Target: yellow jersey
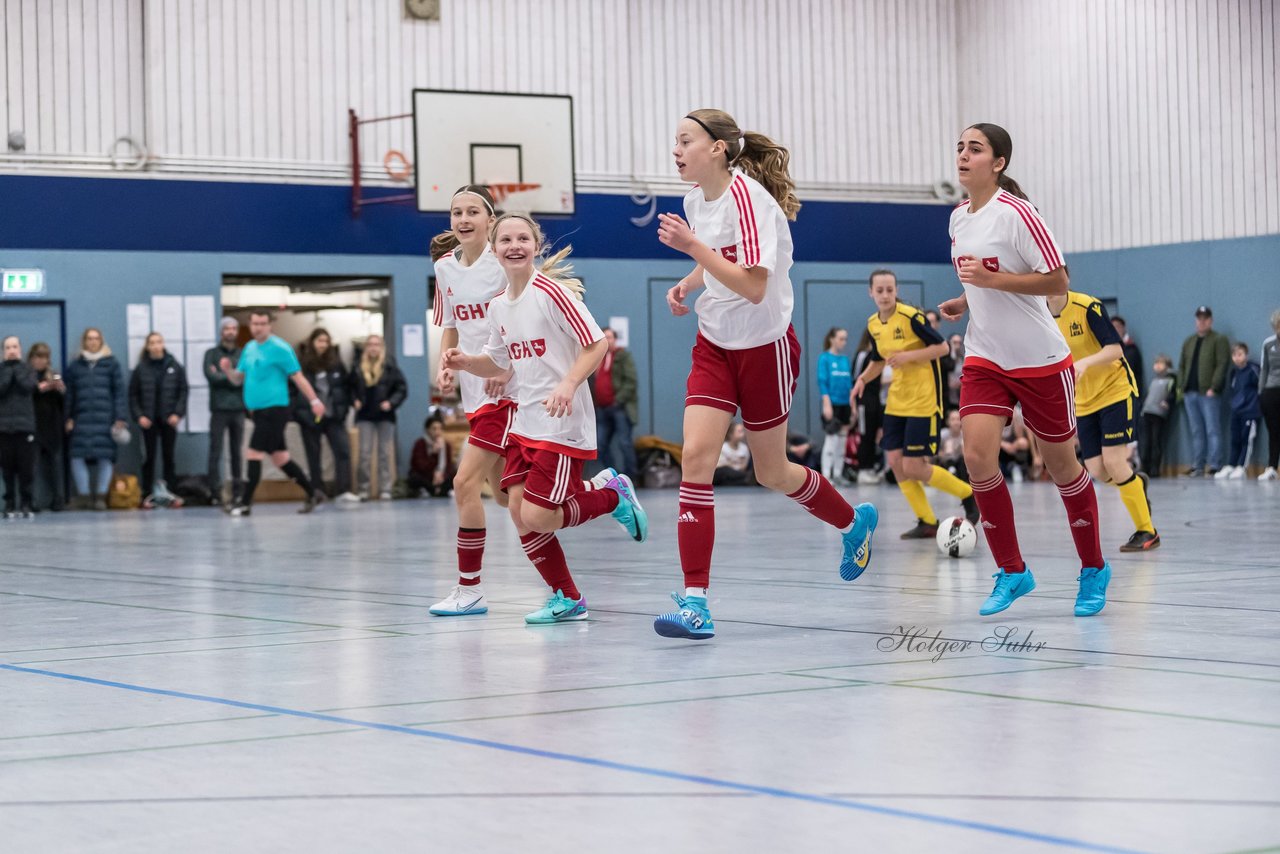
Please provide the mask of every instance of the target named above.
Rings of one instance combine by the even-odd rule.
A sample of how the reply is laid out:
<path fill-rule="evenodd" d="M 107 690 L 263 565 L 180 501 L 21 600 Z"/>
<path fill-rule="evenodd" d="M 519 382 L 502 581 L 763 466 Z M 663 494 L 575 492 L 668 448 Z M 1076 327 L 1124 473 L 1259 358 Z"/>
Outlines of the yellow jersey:
<path fill-rule="evenodd" d="M 913 362 L 894 368 L 884 413 L 891 415 L 911 417 L 940 416 L 943 408 L 943 382 L 940 360 L 933 360 Z M 921 349 L 944 342 L 941 335 L 928 324 L 922 311 L 899 302 L 888 322 L 881 321 L 878 312 L 871 315 L 866 324 L 873 341 L 870 360 L 884 361 L 898 352 Z"/>
<path fill-rule="evenodd" d="M 1104 306 L 1094 297 L 1079 292 L 1068 292 L 1066 305 L 1056 317 L 1056 322 L 1070 349 L 1073 362 L 1078 362 L 1097 353 L 1107 345 L 1122 343 Z M 1091 366 L 1076 380 L 1075 407 L 1077 416 L 1089 415 L 1107 406 L 1137 396 L 1137 385 L 1131 369 L 1123 356 L 1108 363 Z"/>

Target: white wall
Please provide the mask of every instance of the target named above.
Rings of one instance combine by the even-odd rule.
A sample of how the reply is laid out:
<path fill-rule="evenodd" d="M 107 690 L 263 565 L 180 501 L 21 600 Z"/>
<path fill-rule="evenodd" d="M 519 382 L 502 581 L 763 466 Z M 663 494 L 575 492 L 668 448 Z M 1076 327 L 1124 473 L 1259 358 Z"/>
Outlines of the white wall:
<path fill-rule="evenodd" d="M 1274 0 L 959 0 L 956 8 L 961 125 L 988 120 L 1008 128 L 1015 142 L 1011 171 L 1044 214 L 1066 251 L 1079 251 L 1280 233 L 1280 144 L 1277 139 L 1277 50 L 1280 46 L 1280 17 Z"/>
<path fill-rule="evenodd" d="M 675 184 L 668 151 L 676 120 L 695 106 L 726 107 L 748 128 L 768 133 L 793 148 L 794 173 L 802 184 L 846 197 L 928 199 L 928 185 L 950 173 L 947 145 L 954 127 L 954 24 L 950 0 L 738 0 L 444 0 L 441 23 L 404 20 L 400 0 L 0 0 L 8 60 L 0 63 L 0 91 L 8 91 L 7 126 L 27 131 L 29 167 L 104 166 L 107 147 L 122 134 L 144 139 L 154 156 L 151 171 L 343 182 L 349 175 L 346 109 L 368 118 L 407 112 L 413 87 L 573 94 L 580 189 L 630 191 L 637 181 Z M 385 178 L 381 158 L 390 147 L 411 153 L 409 121 L 370 125 L 362 138 L 369 179 Z"/>

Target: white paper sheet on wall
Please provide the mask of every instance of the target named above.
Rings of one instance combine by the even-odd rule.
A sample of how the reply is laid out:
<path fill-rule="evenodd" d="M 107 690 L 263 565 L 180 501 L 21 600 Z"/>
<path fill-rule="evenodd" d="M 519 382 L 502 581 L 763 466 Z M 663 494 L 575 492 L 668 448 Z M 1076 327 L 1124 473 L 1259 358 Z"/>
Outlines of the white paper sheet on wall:
<path fill-rule="evenodd" d="M 141 353 L 145 345 L 146 338 L 145 334 L 141 337 L 129 337 L 127 347 L 128 365 L 130 370 L 136 368 L 140 360 Z"/>
<path fill-rule="evenodd" d="M 425 356 L 425 329 L 423 324 L 404 324 L 402 328 L 402 356 L 407 357 L 420 357 Z"/>
<path fill-rule="evenodd" d="M 127 312 L 127 335 L 128 339 L 145 338 L 151 330 L 151 307 L 147 304 L 128 304 L 126 308 Z"/>
<path fill-rule="evenodd" d="M 615 332 L 618 346 L 623 347 L 629 346 L 629 318 L 624 316 L 611 316 L 607 326 Z"/>
<path fill-rule="evenodd" d="M 191 387 L 188 394 L 187 416 L 181 426 L 186 432 L 195 433 L 208 433 L 210 424 L 209 397 L 209 390 L 207 386 Z"/>
<path fill-rule="evenodd" d="M 185 329 L 185 336 L 188 341 L 199 341 L 212 340 L 217 337 L 215 318 L 215 304 L 213 296 L 207 295 L 183 296 Z"/>
<path fill-rule="evenodd" d="M 167 345 L 173 342 L 181 342 L 184 338 L 184 332 L 183 317 L 184 313 L 183 300 L 182 296 L 165 296 L 157 295 L 152 297 L 151 311 L 152 319 L 150 331 L 158 332 L 164 336 Z"/>
<path fill-rule="evenodd" d="M 188 341 L 186 345 L 187 361 L 183 363 L 186 368 L 187 377 L 189 386 L 193 388 L 208 385 L 208 378 L 203 369 L 203 362 L 204 354 L 215 345 L 211 339 L 207 341 Z"/>

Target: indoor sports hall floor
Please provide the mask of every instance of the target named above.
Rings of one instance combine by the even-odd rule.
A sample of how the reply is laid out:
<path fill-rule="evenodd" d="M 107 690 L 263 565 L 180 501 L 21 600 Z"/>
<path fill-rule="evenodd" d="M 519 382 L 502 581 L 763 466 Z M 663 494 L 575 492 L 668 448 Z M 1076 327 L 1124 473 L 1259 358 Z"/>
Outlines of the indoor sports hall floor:
<path fill-rule="evenodd" d="M 837 538 L 785 499 L 756 489 L 719 490 L 712 605 L 719 635 L 709 643 L 673 642 L 654 635 L 650 621 L 678 585 L 673 490 L 643 494 L 655 523 L 650 543 L 635 545 L 607 518 L 561 535 L 591 607 L 591 622 L 529 629 L 521 620 L 545 595 L 505 522 L 490 527 L 486 575 L 492 611 L 485 617 L 432 619 L 425 608 L 450 590 L 455 518 L 449 501 L 417 501 L 297 516 L 293 505 L 263 505 L 240 521 L 210 510 L 49 516 L 4 524 L 0 590 L 0 851 L 13 852 L 502 851 L 1251 851 L 1280 845 L 1280 483 L 1157 481 L 1151 489 L 1164 548 L 1135 558 L 1115 552 L 1130 532 L 1117 494 L 1100 488 L 1105 542 L 1115 570 L 1108 608 L 1096 619 L 1071 617 L 1076 573 L 1060 500 L 1050 484 L 1013 485 L 1025 550 L 1039 589 L 994 619 L 975 613 L 991 585 L 985 543 L 973 560 L 938 558 L 933 544 L 895 539 L 911 522 L 896 488 L 867 486 L 848 494 L 876 501 L 884 513 L 871 569 L 858 583 L 842 584 L 836 573 Z M 899 628 L 961 642 L 938 653 L 899 645 Z M 999 625 L 1016 629 L 1021 649 L 981 647 Z"/>

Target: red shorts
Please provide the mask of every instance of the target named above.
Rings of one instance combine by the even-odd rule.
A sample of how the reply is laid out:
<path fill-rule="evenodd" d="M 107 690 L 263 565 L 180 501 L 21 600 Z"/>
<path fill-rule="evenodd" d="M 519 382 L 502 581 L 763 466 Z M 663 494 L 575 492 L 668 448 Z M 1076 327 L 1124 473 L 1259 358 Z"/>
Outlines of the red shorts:
<path fill-rule="evenodd" d="M 1006 422 L 1012 419 L 1014 402 L 1020 403 L 1025 424 L 1036 436 L 1050 443 L 1069 441 L 1076 433 L 1074 370 L 1070 363 L 1061 371 L 1043 376 L 1013 376 L 986 366 L 966 361 L 961 380 L 960 415 L 987 413 L 1006 417 Z"/>
<path fill-rule="evenodd" d="M 743 350 L 727 350 L 712 343 L 699 333 L 692 354 L 692 367 L 688 378 L 685 406 L 702 405 L 735 414 L 740 408 L 744 426 L 750 431 L 764 431 L 787 421 L 799 371 L 800 346 L 792 327 L 788 327 L 786 336 L 771 343 Z"/>
<path fill-rule="evenodd" d="M 506 456 L 509 442 L 509 434 L 514 422 L 517 407 L 515 403 L 511 403 L 483 409 L 468 417 L 470 431 L 468 443 L 483 450 L 502 456 Z"/>
<path fill-rule="evenodd" d="M 572 457 L 550 450 L 523 445 L 518 440 L 511 442 L 507 449 L 505 465 L 501 481 L 501 488 L 507 490 L 512 486 L 524 483 L 524 499 L 537 506 L 549 509 L 556 509 L 565 503 L 569 497 L 582 490 L 582 472 L 584 460 Z"/>

